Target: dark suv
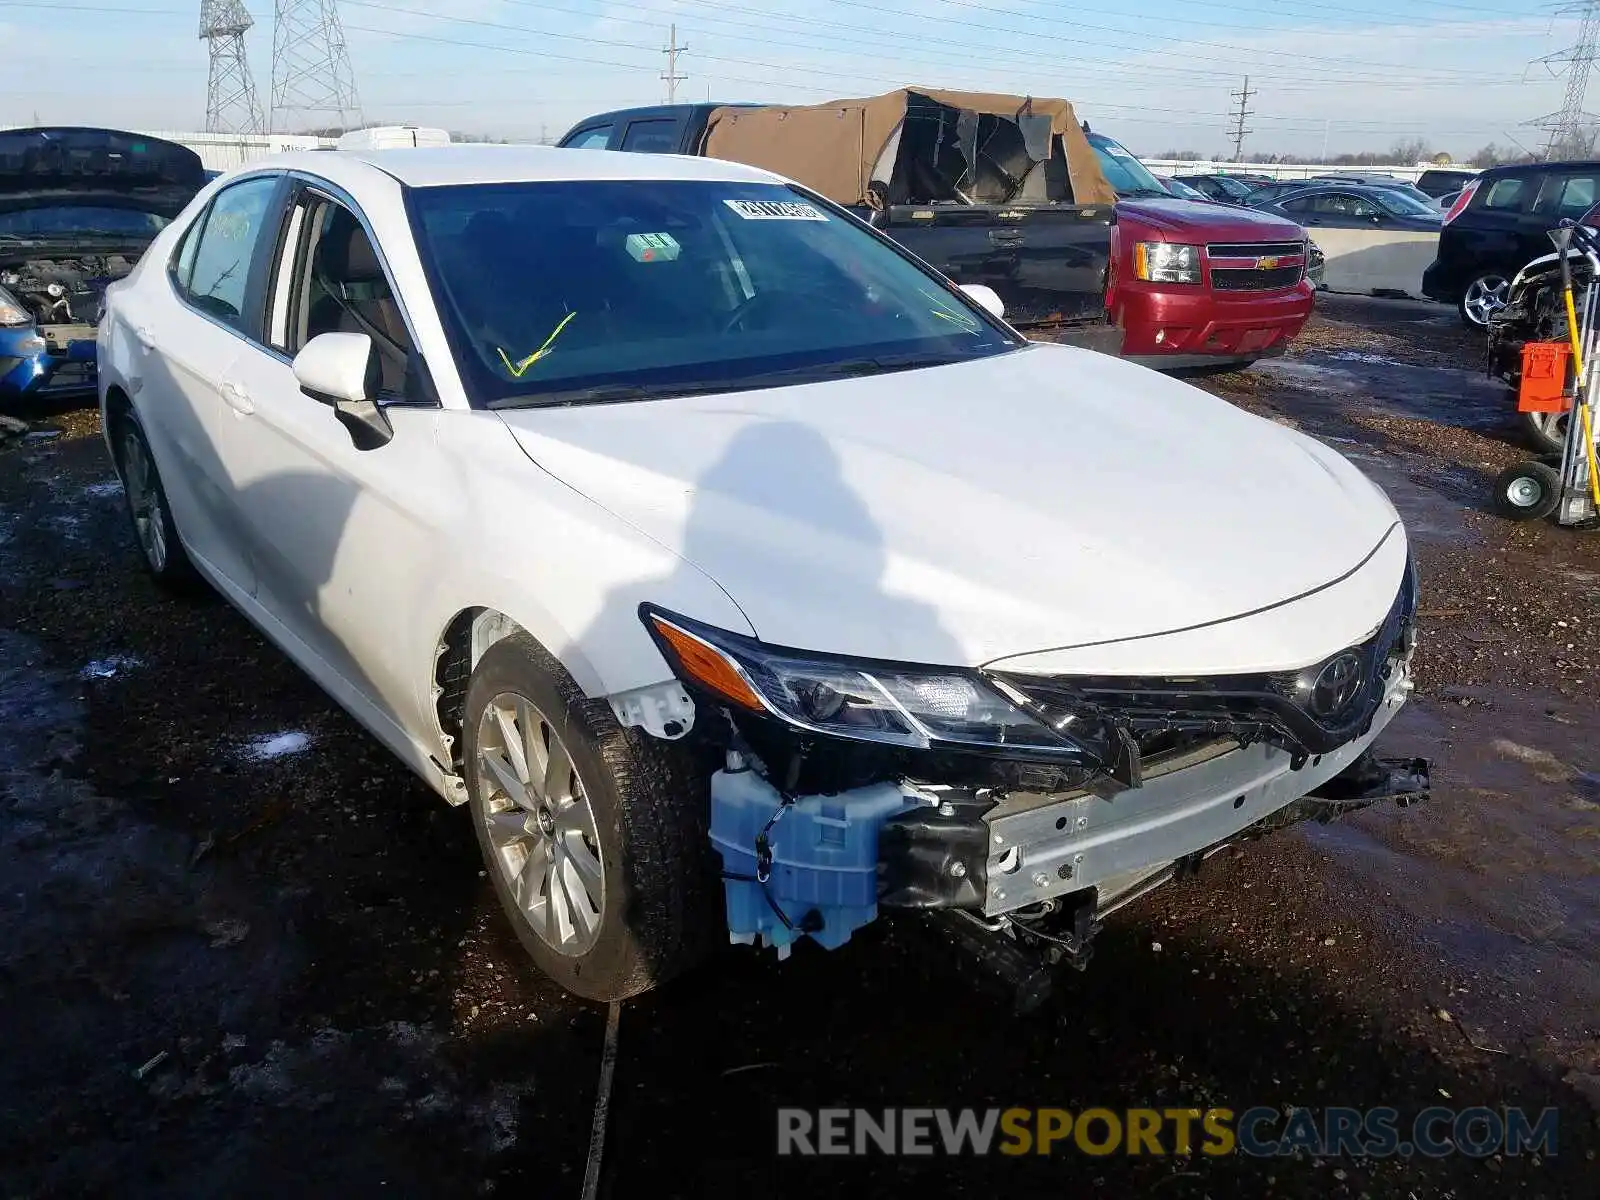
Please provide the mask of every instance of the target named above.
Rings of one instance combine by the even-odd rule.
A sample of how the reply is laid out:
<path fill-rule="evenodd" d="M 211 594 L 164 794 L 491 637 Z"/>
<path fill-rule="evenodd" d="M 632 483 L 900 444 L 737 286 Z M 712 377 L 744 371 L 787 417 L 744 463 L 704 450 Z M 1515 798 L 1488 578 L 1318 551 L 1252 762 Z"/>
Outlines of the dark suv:
<path fill-rule="evenodd" d="M 1478 176 L 1478 171 L 1443 168 L 1431 168 L 1422 172 L 1416 182 L 1417 189 L 1436 199 L 1455 193 L 1472 183 Z"/>
<path fill-rule="evenodd" d="M 1553 251 L 1547 235 L 1564 218 L 1580 219 L 1600 202 L 1600 162 L 1557 162 L 1500 167 L 1484 171 L 1463 190 L 1445 217 L 1435 260 L 1423 276 L 1423 293 L 1435 300 L 1457 305 L 1467 326 L 1482 329 L 1492 314 L 1504 305 L 1510 281 L 1529 262 Z"/>

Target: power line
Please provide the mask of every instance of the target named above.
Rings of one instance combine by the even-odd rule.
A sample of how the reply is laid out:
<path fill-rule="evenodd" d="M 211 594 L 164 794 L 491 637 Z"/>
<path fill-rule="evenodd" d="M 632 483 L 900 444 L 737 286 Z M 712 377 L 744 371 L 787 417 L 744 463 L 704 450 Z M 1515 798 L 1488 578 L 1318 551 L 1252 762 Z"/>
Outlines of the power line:
<path fill-rule="evenodd" d="M 1600 57 L 1600 0 L 1583 0 L 1582 4 L 1572 4 L 1561 10 L 1561 14 L 1581 16 L 1578 40 L 1572 47 L 1537 61 L 1547 66 L 1559 63 L 1566 64 L 1567 86 L 1561 110 L 1528 123 L 1549 131 L 1544 156 L 1548 160 L 1558 153 L 1586 154 L 1589 139 L 1585 137 L 1585 128 L 1594 125 L 1596 118 L 1584 110 L 1586 92 L 1595 61 Z"/>
<path fill-rule="evenodd" d="M 675 103 L 677 84 L 688 80 L 688 76 L 677 72 L 677 59 L 679 54 L 685 52 L 690 48 L 686 45 L 678 46 L 675 23 L 670 26 L 669 43 L 661 52 L 666 55 L 668 64 L 666 72 L 660 77 L 666 83 L 666 99 L 669 104 Z"/>
<path fill-rule="evenodd" d="M 1245 75 L 1242 91 L 1230 94 L 1239 102 L 1237 113 L 1233 115 L 1234 122 L 1232 134 L 1234 145 L 1234 162 L 1242 162 L 1244 138 L 1254 130 L 1245 128 L 1245 119 L 1253 113 L 1247 106 L 1251 97 L 1259 93 L 1250 91 L 1249 75 Z"/>

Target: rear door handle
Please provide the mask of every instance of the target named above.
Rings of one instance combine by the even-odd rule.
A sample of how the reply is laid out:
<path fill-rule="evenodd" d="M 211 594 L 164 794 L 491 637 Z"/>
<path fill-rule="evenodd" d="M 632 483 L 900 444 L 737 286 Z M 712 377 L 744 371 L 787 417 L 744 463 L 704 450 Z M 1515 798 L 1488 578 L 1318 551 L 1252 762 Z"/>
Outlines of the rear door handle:
<path fill-rule="evenodd" d="M 1020 231 L 1004 229 L 996 229 L 989 232 L 989 238 L 992 244 L 1001 247 L 1014 247 L 1022 245 L 1026 236 Z"/>
<path fill-rule="evenodd" d="M 256 410 L 252 399 L 246 391 L 232 381 L 222 383 L 220 390 L 225 401 L 231 409 L 242 415 L 248 415 Z"/>

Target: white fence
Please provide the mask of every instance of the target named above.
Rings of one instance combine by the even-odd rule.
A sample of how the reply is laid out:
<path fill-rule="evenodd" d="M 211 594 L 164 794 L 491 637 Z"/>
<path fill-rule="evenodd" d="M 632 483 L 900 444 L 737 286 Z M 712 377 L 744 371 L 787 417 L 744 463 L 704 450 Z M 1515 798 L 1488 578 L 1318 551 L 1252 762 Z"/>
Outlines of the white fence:
<path fill-rule="evenodd" d="M 1163 175 L 1210 174 L 1238 174 L 1245 173 L 1270 176 L 1282 180 L 1304 179 L 1330 174 L 1368 173 L 1389 175 L 1414 182 L 1427 170 L 1435 169 L 1433 164 L 1398 166 L 1381 165 L 1362 167 L 1343 165 L 1238 163 L 1209 160 L 1170 160 L 1145 158 L 1140 160 L 1152 172 Z M 1476 172 L 1477 168 L 1453 165 L 1441 169 Z"/>

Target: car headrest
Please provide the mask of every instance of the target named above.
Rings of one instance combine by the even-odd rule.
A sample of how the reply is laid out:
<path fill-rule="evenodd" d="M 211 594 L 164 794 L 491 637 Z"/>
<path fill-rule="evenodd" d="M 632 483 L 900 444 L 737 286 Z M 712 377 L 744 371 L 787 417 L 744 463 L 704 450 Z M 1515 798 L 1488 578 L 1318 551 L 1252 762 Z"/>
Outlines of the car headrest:
<path fill-rule="evenodd" d="M 385 277 L 372 243 L 357 220 L 345 210 L 337 209 L 317 246 L 317 262 L 319 273 L 326 278 L 351 283 L 382 283 Z"/>

